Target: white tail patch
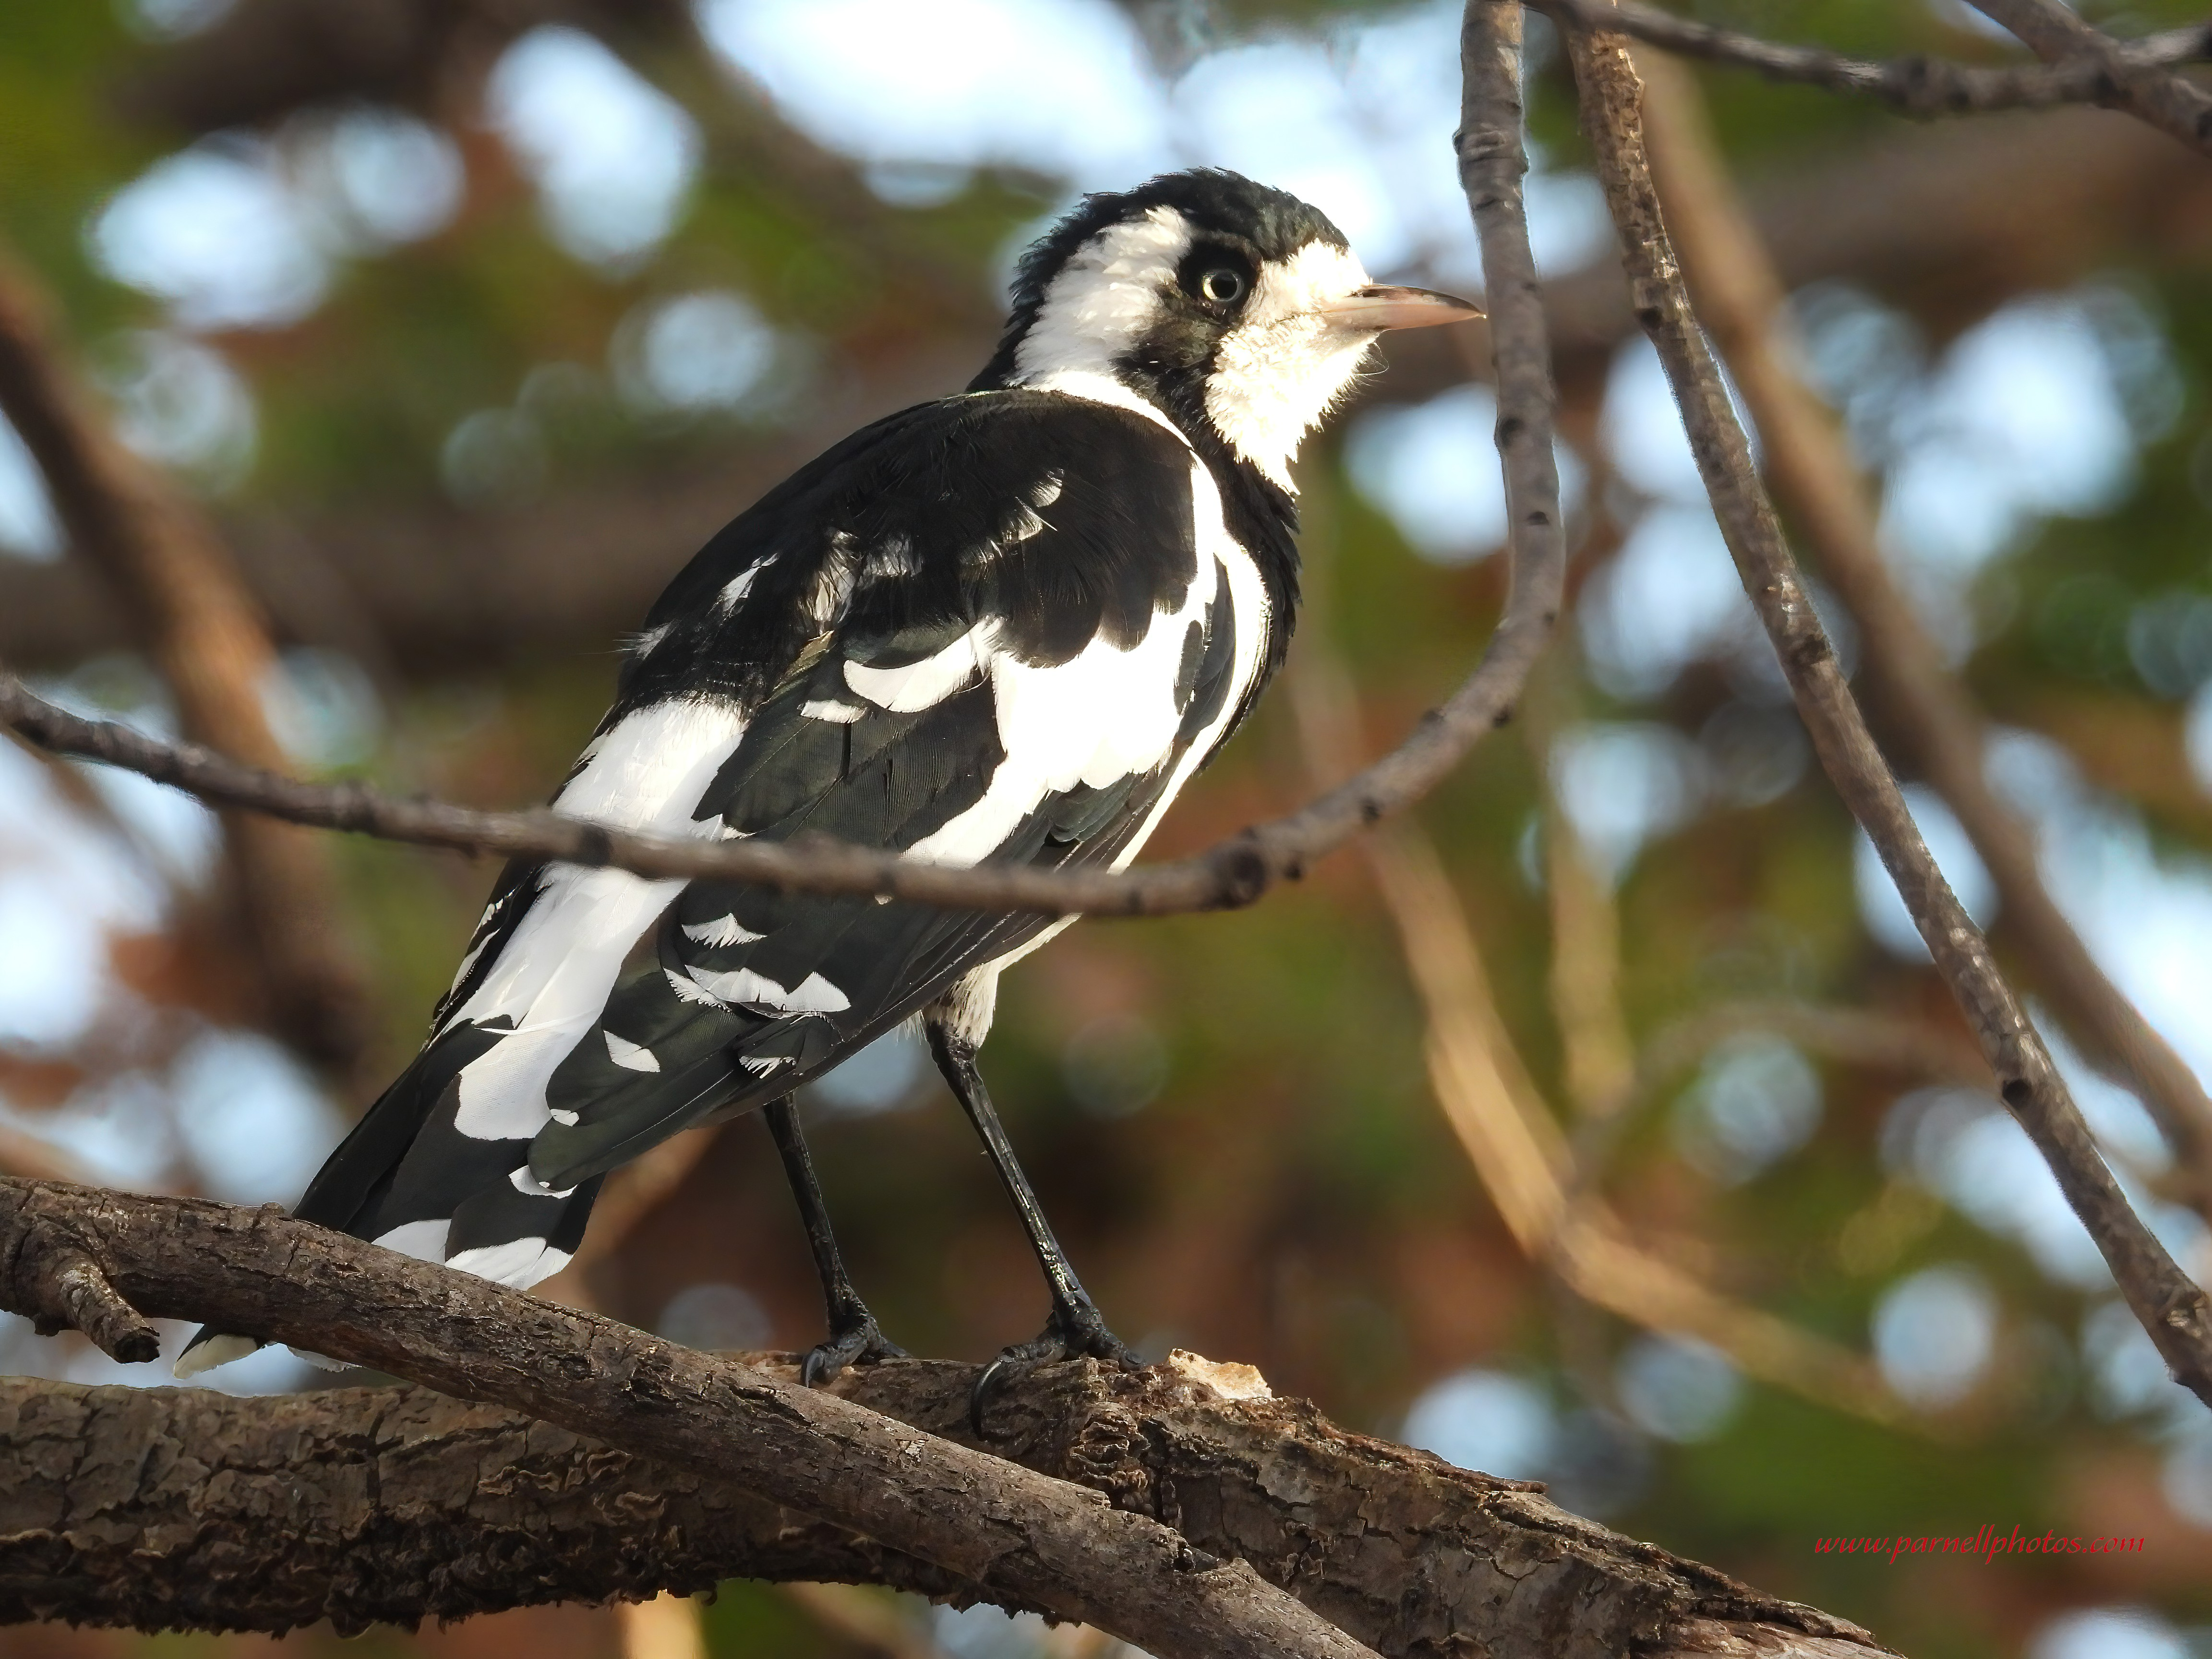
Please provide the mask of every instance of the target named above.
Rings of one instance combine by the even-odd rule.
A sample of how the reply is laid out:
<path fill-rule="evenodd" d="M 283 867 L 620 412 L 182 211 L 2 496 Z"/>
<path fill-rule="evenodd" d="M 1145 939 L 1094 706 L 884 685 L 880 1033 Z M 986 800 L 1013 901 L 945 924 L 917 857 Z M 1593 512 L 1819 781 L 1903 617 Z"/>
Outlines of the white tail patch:
<path fill-rule="evenodd" d="M 173 1376 L 182 1381 L 248 1356 L 263 1346 L 252 1338 L 232 1334 L 216 1335 L 180 1354 L 173 1365 Z"/>
<path fill-rule="evenodd" d="M 546 1238 L 533 1236 L 500 1243 L 467 1249 L 449 1258 L 447 1266 L 520 1290 L 526 1289 L 563 1268 L 571 1259 L 571 1253 L 549 1248 Z"/>
<path fill-rule="evenodd" d="M 413 1258 L 430 1261 L 443 1261 L 451 1224 L 450 1218 L 416 1221 L 401 1224 L 376 1237 L 372 1243 Z"/>

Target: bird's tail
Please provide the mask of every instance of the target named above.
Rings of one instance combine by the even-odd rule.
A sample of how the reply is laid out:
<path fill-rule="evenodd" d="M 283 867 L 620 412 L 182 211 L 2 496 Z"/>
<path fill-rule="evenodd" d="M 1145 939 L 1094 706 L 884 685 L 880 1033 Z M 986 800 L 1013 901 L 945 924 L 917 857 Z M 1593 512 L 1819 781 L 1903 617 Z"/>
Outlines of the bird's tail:
<path fill-rule="evenodd" d="M 498 1072 L 503 1060 L 528 1062 L 529 1036 L 464 1025 L 441 1034 L 385 1092 L 328 1159 L 293 1212 L 298 1218 L 526 1290 L 565 1267 L 580 1243 L 601 1176 L 559 1191 L 545 1190 L 530 1172 L 528 1139 L 484 1138 L 467 1133 L 460 1098 L 461 1073 L 481 1064 Z M 185 1378 L 245 1356 L 264 1345 L 264 1339 L 206 1327 L 192 1336 L 173 1365 L 175 1376 Z"/>

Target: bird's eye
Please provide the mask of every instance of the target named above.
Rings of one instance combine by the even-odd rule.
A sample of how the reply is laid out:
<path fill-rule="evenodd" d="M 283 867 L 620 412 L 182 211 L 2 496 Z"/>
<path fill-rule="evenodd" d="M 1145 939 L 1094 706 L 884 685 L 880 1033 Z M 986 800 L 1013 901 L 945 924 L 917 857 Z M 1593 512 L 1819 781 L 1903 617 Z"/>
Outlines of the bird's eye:
<path fill-rule="evenodd" d="M 1246 294 L 1246 281 L 1239 271 L 1227 268 L 1218 268 L 1208 271 L 1201 277 L 1199 286 L 1201 295 L 1209 301 L 1222 305 L 1234 304 Z"/>

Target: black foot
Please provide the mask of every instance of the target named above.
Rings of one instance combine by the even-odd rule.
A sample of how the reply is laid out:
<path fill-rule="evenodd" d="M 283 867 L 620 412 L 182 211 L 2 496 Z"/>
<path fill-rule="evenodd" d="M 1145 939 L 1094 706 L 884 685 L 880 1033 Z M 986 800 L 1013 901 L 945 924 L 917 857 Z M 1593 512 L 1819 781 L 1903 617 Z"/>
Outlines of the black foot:
<path fill-rule="evenodd" d="M 863 1312 L 857 1321 L 845 1324 L 830 1339 L 810 1350 L 801 1364 L 802 1385 L 811 1389 L 824 1386 L 851 1364 L 871 1364 L 884 1359 L 908 1358 L 907 1352 L 884 1336 L 872 1316 Z"/>
<path fill-rule="evenodd" d="M 1056 1310 L 1039 1338 L 1004 1349 L 981 1372 L 972 1387 L 969 1406 L 969 1422 L 977 1438 L 989 1438 L 982 1421 L 989 1402 L 1000 1390 L 1042 1366 L 1065 1360 L 1089 1357 L 1114 1363 L 1128 1370 L 1142 1369 L 1144 1362 L 1108 1329 L 1095 1306 L 1085 1301 L 1072 1308 Z"/>

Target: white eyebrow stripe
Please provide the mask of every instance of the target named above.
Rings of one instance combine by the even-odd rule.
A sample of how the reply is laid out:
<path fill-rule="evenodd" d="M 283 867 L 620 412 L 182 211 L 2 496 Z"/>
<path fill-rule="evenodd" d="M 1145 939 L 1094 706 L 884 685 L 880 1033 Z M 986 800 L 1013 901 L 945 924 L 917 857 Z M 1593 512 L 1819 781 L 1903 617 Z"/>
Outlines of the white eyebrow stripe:
<path fill-rule="evenodd" d="M 1111 380 L 1114 362 L 1133 345 L 1157 314 L 1158 292 L 1170 283 L 1194 240 L 1193 228 L 1179 210 L 1159 205 L 1142 218 L 1107 227 L 1077 250 L 1048 285 L 1038 312 L 1017 350 L 1017 380 L 1032 383 L 1063 372 L 1092 374 Z"/>

